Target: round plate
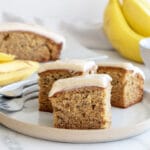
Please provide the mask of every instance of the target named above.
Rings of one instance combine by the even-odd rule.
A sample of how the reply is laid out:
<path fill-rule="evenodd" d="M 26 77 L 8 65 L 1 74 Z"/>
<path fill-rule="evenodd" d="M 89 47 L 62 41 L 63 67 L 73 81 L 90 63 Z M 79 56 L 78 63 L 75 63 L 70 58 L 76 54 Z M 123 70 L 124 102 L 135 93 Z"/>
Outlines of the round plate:
<path fill-rule="evenodd" d="M 101 142 L 105 142 L 110 141 L 119 140 L 137 135 L 145 131 L 149 128 L 150 128 L 150 103 L 149 99 L 150 95 L 150 92 L 146 91 L 145 90 L 144 97 L 144 98 L 142 102 L 130 107 L 126 109 L 121 109 L 112 107 L 112 127 L 109 129 L 82 130 L 60 129 L 54 128 L 52 124 L 53 120 L 53 116 L 51 113 L 43 112 L 38 111 L 38 101 L 37 99 L 26 102 L 25 107 L 22 111 L 13 113 L 6 113 L 2 112 L 0 113 L 0 117 L 1 123 L 9 128 L 21 133 L 34 137 L 39 138 L 55 141 L 65 142 L 78 143 Z"/>

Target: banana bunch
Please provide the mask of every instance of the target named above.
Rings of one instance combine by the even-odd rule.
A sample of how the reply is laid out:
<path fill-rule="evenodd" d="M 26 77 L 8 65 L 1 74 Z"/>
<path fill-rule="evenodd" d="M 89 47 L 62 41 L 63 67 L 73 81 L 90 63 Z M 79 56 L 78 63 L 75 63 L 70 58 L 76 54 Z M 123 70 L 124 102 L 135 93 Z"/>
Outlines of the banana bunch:
<path fill-rule="evenodd" d="M 0 53 L 0 86 L 2 86 L 18 81 L 22 80 L 28 77 L 36 71 L 39 67 L 39 63 L 31 61 L 19 60 L 14 60 L 15 56 L 3 53 Z"/>
<path fill-rule="evenodd" d="M 120 54 L 126 58 L 139 62 L 143 62 L 140 54 L 139 43 L 140 40 L 145 37 L 150 36 L 150 3 L 146 0 L 123 0 L 122 4 L 119 0 L 109 0 L 109 2 L 105 10 L 104 15 L 104 25 L 103 23 L 105 33 L 113 46 Z"/>

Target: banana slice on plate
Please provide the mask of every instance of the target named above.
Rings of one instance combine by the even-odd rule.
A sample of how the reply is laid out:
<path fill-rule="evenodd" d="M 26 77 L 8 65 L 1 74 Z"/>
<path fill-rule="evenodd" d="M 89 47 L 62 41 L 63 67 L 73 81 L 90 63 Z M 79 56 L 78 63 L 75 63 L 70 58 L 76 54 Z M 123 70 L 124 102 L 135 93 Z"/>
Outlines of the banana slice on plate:
<path fill-rule="evenodd" d="M 28 77 L 38 70 L 39 66 L 39 63 L 31 61 L 23 60 L 13 60 L 15 61 L 11 61 L 6 63 L 0 63 L 0 86 L 2 86 L 13 83 L 19 81 L 20 81 L 27 78 Z"/>
<path fill-rule="evenodd" d="M 11 61 L 15 59 L 15 55 L 8 54 L 0 52 L 0 64 L 2 62 L 6 62 Z"/>

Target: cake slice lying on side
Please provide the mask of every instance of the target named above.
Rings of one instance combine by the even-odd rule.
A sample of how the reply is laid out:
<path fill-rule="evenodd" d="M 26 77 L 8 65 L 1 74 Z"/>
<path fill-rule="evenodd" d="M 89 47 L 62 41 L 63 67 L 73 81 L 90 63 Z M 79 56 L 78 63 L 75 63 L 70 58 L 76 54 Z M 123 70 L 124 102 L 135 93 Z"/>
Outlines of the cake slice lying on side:
<path fill-rule="evenodd" d="M 92 74 L 94 75 L 89 75 L 64 79 L 57 80 L 53 85 L 51 90 L 49 94 L 49 98 L 52 103 L 53 108 L 54 112 L 53 111 L 54 119 L 54 127 L 58 128 L 75 129 L 100 129 L 109 128 L 111 121 L 110 101 L 111 87 L 111 77 L 107 75 L 102 75 Z"/>
<path fill-rule="evenodd" d="M 53 62 L 42 65 L 40 69 L 39 70 L 39 84 L 40 88 L 39 97 L 39 110 L 44 111 L 52 112 L 52 108 L 51 103 L 48 99 L 48 94 L 51 89 L 53 82 L 59 79 L 71 77 L 76 76 L 89 74 L 97 72 L 96 71 L 97 67 L 93 61 L 75 60 L 60 60 Z"/>
<path fill-rule="evenodd" d="M 32 60 L 36 61 L 43 62 L 51 60 L 55 60 L 59 58 L 59 57 L 65 41 L 64 38 L 57 34 L 47 30 L 37 25 L 33 25 L 20 23 L 3 23 L 5 24 L 0 24 L 0 52 L 3 52 L 8 54 L 12 54 L 16 56 L 16 58 L 21 59 L 28 60 Z"/>
<path fill-rule="evenodd" d="M 142 71 L 138 68 L 134 66 L 130 63 L 101 63 L 103 64 L 99 64 L 98 67 L 97 73 L 104 73 L 109 74 L 112 78 L 113 79 L 112 84 L 112 89 L 111 104 L 114 106 L 118 107 L 125 108 L 129 106 L 139 102 L 142 101 L 143 96 L 144 82 L 144 75 Z"/>

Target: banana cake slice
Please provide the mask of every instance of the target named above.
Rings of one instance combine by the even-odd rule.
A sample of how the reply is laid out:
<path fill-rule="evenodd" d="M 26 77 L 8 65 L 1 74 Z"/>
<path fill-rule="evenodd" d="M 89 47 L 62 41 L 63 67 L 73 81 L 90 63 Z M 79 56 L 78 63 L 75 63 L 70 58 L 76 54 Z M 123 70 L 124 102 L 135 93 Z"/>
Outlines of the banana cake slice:
<path fill-rule="evenodd" d="M 130 63 L 123 63 L 117 62 L 115 63 L 102 63 L 98 65 L 97 73 L 104 73 L 109 74 L 112 78 L 112 89 L 111 104 L 114 106 L 124 108 L 129 107 L 129 106 L 139 102 L 142 101 L 144 88 L 144 77 L 145 79 L 143 72 L 139 68 L 135 66 Z"/>
<path fill-rule="evenodd" d="M 4 24 L 0 24 L 0 52 L 3 52 L 8 54 L 12 54 L 16 56 L 16 58 L 20 59 L 37 61 L 42 62 L 48 61 L 50 60 L 54 60 L 58 59 L 61 53 L 65 40 L 63 37 L 55 33 L 45 29 L 38 25 L 34 25 L 22 23 L 2 23 Z"/>
<path fill-rule="evenodd" d="M 49 99 L 52 103 L 53 109 L 53 121 L 54 127 L 58 128 L 75 129 L 102 129 L 109 128 L 111 123 L 111 112 L 110 108 L 111 108 L 110 104 L 111 88 L 111 77 L 108 75 L 102 74 L 100 75 L 94 74 L 90 75 L 88 75 L 57 80 L 53 85 L 51 90 L 49 94 Z"/>
<path fill-rule="evenodd" d="M 39 110 L 44 111 L 52 112 L 52 108 L 51 103 L 48 99 L 48 94 L 51 89 L 53 82 L 59 79 L 71 77 L 76 76 L 89 74 L 97 72 L 96 71 L 97 67 L 94 61 L 75 60 L 71 60 L 68 59 L 64 60 L 59 60 L 52 62 L 43 64 L 40 68 L 38 73 L 40 78 L 39 79 L 39 84 L 40 88 L 39 95 Z"/>

